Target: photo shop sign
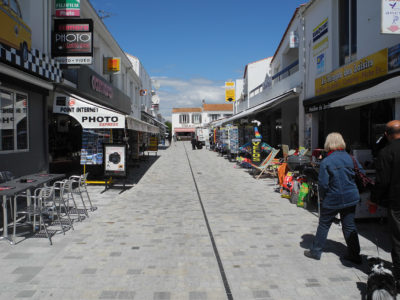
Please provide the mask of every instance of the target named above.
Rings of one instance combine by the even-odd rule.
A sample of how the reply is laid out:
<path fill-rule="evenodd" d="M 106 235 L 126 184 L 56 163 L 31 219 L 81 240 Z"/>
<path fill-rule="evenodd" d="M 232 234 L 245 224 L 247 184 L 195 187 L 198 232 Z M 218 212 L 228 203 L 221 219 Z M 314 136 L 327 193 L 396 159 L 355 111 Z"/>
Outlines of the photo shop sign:
<path fill-rule="evenodd" d="M 52 54 L 56 61 L 62 64 L 74 65 L 85 64 L 92 64 L 93 60 L 93 21 L 90 19 L 56 19 L 54 22 L 54 28 L 52 46 Z"/>
<path fill-rule="evenodd" d="M 100 129 L 121 128 L 125 128 L 125 117 L 124 115 L 101 106 L 97 105 L 92 102 L 81 99 L 80 97 L 63 95 L 59 94 L 55 96 L 53 108 L 53 112 L 68 115 L 72 117 L 78 121 L 84 129 Z"/>

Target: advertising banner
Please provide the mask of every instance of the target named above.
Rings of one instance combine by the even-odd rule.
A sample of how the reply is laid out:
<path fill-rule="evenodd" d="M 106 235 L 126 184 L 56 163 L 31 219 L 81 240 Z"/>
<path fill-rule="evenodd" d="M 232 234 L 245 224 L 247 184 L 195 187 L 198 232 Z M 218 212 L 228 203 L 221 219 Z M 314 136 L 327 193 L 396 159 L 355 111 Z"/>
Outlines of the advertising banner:
<path fill-rule="evenodd" d="M 388 48 L 388 71 L 392 71 L 396 70 L 400 68 L 400 44 L 399 44 L 392 47 Z"/>
<path fill-rule="evenodd" d="M 126 176 L 126 145 L 108 144 L 104 144 L 104 156 L 105 162 L 104 166 L 105 170 L 105 175 L 122 176 Z"/>
<path fill-rule="evenodd" d="M 225 101 L 228 102 L 234 102 L 235 100 L 235 82 L 225 82 Z"/>
<path fill-rule="evenodd" d="M 232 127 L 229 129 L 230 147 L 230 153 L 233 154 L 237 154 L 239 151 L 239 134 L 238 127 L 234 126 L 236 127 Z"/>
<path fill-rule="evenodd" d="M 388 74 L 388 50 L 387 48 L 338 69 L 326 75 L 321 76 L 315 80 L 315 94 L 316 96 L 324 94 L 347 87 L 361 83 Z"/>
<path fill-rule="evenodd" d="M 54 28 L 52 46 L 52 54 L 56 61 L 60 62 L 62 64 L 92 64 L 93 60 L 93 21 L 90 19 L 58 19 L 54 21 Z"/>
<path fill-rule="evenodd" d="M 89 101 L 81 101 L 77 96 L 56 95 L 54 100 L 53 111 L 55 113 L 65 114 L 70 116 L 77 120 L 85 129 L 94 129 L 125 128 L 125 115 L 119 113 L 97 105 Z"/>
<path fill-rule="evenodd" d="M 400 20 L 400 0 L 381 0 L 381 33 L 388 34 L 400 34 L 400 26 L 399 28 Z"/>
<path fill-rule="evenodd" d="M 85 128 L 82 132 L 82 145 L 80 163 L 82 165 L 99 165 L 103 164 L 103 143 L 109 143 L 111 137 L 110 130 L 85 130 Z"/>
<path fill-rule="evenodd" d="M 256 139 L 252 139 L 252 160 L 253 164 L 258 165 L 261 163 L 261 139 L 255 138 Z"/>
<path fill-rule="evenodd" d="M 80 0 L 56 0 L 55 3 L 56 17 L 80 17 Z"/>

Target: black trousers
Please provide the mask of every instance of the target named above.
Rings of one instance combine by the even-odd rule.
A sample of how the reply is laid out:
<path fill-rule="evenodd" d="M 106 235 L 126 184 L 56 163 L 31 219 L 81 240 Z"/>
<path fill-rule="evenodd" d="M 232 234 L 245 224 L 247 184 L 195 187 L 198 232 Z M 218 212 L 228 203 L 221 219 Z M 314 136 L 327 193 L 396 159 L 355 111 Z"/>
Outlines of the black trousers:
<path fill-rule="evenodd" d="M 396 211 L 389 209 L 388 212 L 390 229 L 391 233 L 392 249 L 391 253 L 393 266 L 393 274 L 396 280 L 400 280 L 400 211 Z"/>

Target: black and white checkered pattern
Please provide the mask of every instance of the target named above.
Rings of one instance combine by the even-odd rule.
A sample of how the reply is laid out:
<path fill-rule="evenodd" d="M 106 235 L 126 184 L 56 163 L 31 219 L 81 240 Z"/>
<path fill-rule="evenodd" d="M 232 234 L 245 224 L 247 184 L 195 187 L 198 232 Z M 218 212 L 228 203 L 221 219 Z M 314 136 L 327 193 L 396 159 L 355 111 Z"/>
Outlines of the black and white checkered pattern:
<path fill-rule="evenodd" d="M 24 63 L 21 55 L 21 51 L 10 47 L 5 46 L 0 43 L 0 61 L 24 70 L 32 74 L 43 78 L 56 83 L 60 83 L 62 76 L 62 72 L 60 68 L 60 64 L 53 59 L 50 58 L 36 49 L 32 49 L 28 56 L 28 60 Z"/>

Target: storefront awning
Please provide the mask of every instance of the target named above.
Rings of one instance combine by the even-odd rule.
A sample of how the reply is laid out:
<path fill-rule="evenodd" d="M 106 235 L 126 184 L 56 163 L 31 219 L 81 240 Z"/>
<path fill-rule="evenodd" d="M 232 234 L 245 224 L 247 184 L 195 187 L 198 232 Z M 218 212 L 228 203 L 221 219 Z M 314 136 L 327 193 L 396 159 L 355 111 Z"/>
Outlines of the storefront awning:
<path fill-rule="evenodd" d="M 396 98 L 400 97 L 400 76 L 395 77 L 385 81 L 372 87 L 350 95 L 340 99 L 330 104 L 330 108 L 337 107 L 345 107 L 345 109 L 350 109 L 369 104 L 375 102 L 388 99 Z"/>
<path fill-rule="evenodd" d="M 141 120 L 139 120 L 130 116 L 128 116 L 126 117 L 127 123 L 127 129 L 143 132 L 152 133 L 156 134 L 160 133 L 160 131 L 159 127 L 149 124 Z"/>
<path fill-rule="evenodd" d="M 221 121 L 217 121 L 219 125 L 220 126 L 224 124 L 230 123 L 236 120 L 238 120 L 248 116 L 254 114 L 272 107 L 281 103 L 286 100 L 290 98 L 290 96 L 297 95 L 297 93 L 294 88 L 280 95 L 248 109 L 230 117 L 222 120 Z"/>
<path fill-rule="evenodd" d="M 195 132 L 195 128 L 174 128 L 174 130 L 176 133 L 191 132 Z"/>
<path fill-rule="evenodd" d="M 110 129 L 125 128 L 125 115 L 95 103 L 73 94 L 65 93 L 56 93 L 54 100 L 53 112 L 68 115 L 72 117 L 78 121 L 84 129 Z"/>

